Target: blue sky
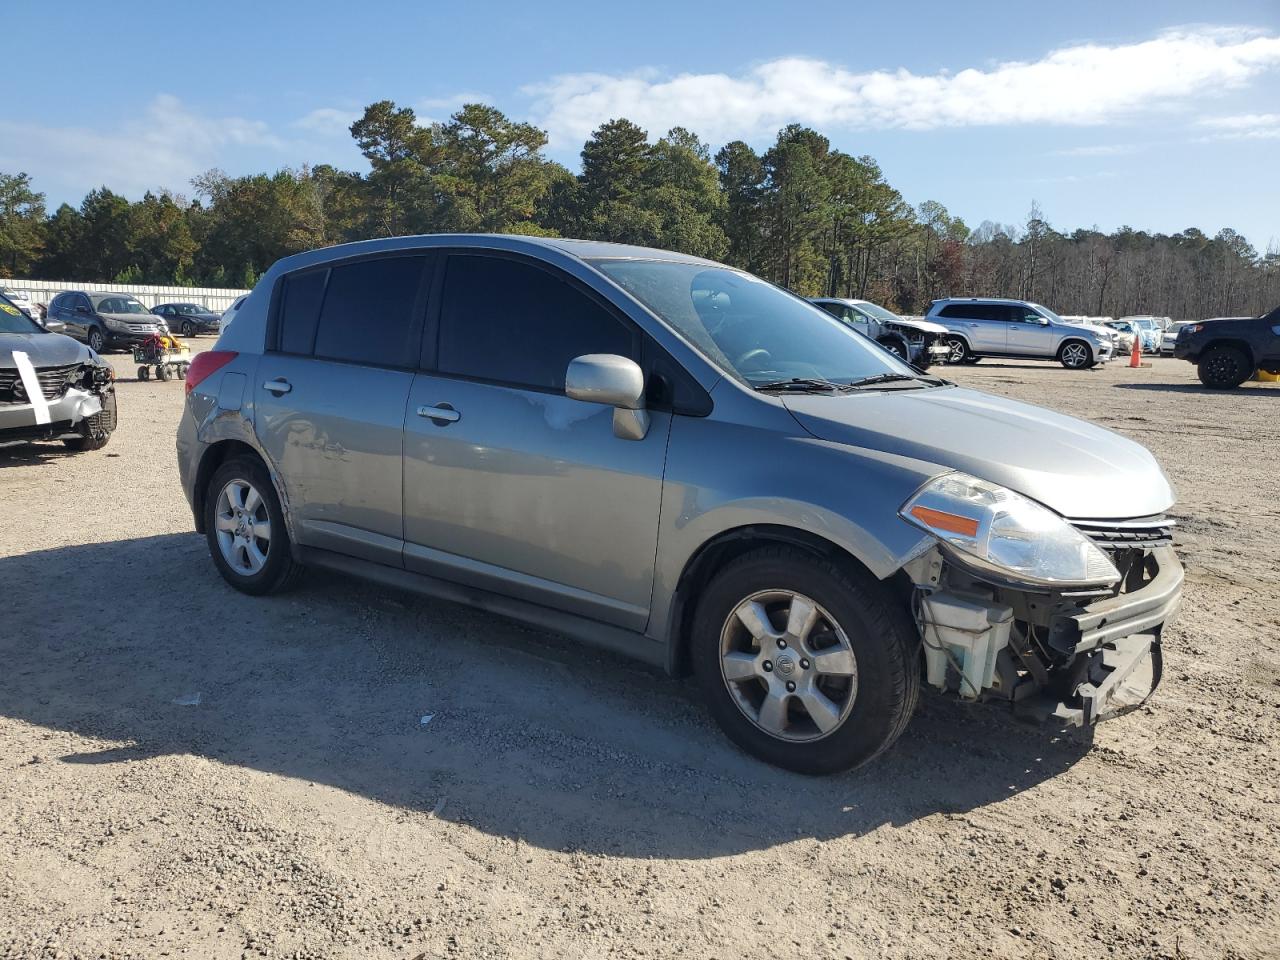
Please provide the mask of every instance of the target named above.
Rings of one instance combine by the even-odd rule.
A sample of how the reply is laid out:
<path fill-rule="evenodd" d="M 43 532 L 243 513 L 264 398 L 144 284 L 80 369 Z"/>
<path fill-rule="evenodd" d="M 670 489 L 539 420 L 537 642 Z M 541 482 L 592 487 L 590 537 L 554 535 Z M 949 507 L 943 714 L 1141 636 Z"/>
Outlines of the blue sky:
<path fill-rule="evenodd" d="M 796 4 L 733 2 L 562 3 L 278 2 L 224 0 L 213 6 L 167 2 L 7 0 L 5 22 L 10 58 L 0 110 L 0 171 L 27 170 L 53 206 L 102 183 L 135 198 L 150 187 L 190 193 L 189 178 L 214 165 L 235 174 L 322 162 L 364 169 L 345 127 L 366 103 L 386 98 L 440 120 L 467 99 L 480 99 L 550 130 L 550 154 L 574 168 L 584 134 L 608 118 L 625 114 L 658 135 L 679 122 L 717 146 L 737 137 L 763 149 L 786 121 L 808 122 L 847 152 L 872 155 L 911 204 L 937 199 L 968 222 L 1022 223 L 1034 199 L 1058 228 L 1131 226 L 1165 232 L 1233 226 L 1262 250 L 1280 239 L 1280 0 L 1037 3 L 851 2 Z"/>

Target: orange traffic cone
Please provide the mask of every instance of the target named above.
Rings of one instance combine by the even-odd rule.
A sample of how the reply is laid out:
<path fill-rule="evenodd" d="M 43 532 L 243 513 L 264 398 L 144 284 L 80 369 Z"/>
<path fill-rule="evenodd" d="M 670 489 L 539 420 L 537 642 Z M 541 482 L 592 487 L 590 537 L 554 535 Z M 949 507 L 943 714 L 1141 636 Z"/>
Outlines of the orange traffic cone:
<path fill-rule="evenodd" d="M 1137 368 L 1141 366 L 1141 352 L 1140 337 L 1135 335 L 1129 363 L 1129 368 Z"/>

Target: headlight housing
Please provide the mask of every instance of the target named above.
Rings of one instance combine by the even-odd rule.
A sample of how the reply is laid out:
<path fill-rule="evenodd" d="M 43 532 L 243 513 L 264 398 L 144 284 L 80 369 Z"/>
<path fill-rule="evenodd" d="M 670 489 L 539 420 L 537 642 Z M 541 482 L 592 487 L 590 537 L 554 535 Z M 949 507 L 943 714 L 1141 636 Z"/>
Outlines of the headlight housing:
<path fill-rule="evenodd" d="M 902 506 L 899 516 L 931 534 L 958 553 L 960 560 L 980 569 L 1029 585 L 1052 587 L 1101 586 L 1117 583 L 1121 576 L 1106 554 L 1081 532 L 1051 510 L 1002 486 L 958 472 L 937 477 L 924 485 Z"/>

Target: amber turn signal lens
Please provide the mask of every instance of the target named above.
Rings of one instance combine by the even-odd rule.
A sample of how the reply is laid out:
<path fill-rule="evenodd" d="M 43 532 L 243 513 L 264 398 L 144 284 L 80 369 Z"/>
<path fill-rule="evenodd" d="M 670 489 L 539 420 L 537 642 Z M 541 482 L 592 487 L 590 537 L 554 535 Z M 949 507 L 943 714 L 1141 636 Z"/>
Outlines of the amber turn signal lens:
<path fill-rule="evenodd" d="M 959 534 L 972 537 L 977 535 L 979 527 L 979 522 L 971 518 L 932 509 L 917 505 L 910 508 L 911 514 L 923 524 L 930 528 Z"/>

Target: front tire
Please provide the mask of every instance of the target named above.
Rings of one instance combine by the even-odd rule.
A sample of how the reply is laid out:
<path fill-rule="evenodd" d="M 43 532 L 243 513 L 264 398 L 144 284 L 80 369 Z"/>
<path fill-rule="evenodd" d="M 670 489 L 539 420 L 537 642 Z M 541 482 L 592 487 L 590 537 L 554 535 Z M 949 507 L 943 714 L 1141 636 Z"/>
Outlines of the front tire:
<path fill-rule="evenodd" d="M 105 351 L 107 341 L 104 334 L 98 326 L 94 326 L 89 329 L 87 336 L 87 345 L 96 353 L 103 354 Z"/>
<path fill-rule="evenodd" d="M 1087 344 L 1079 340 L 1069 340 L 1062 344 L 1058 352 L 1057 357 L 1062 366 L 1068 369 L 1087 369 L 1093 366 L 1095 362 L 1092 351 Z"/>
<path fill-rule="evenodd" d="M 215 472 L 206 489 L 204 507 L 206 537 L 212 558 L 221 575 L 234 588 L 249 595 L 264 595 L 290 588 L 301 575 L 302 567 L 293 560 L 291 544 L 284 522 L 282 509 L 269 475 L 259 460 L 238 456 L 221 465 Z"/>
<path fill-rule="evenodd" d="M 80 436 L 62 440 L 65 446 L 76 453 L 100 449 L 107 444 L 117 424 L 117 405 L 114 390 L 105 395 L 102 409 L 96 414 L 84 419 L 80 426 Z"/>
<path fill-rule="evenodd" d="M 906 343 L 895 337 L 888 337 L 879 341 L 880 345 L 893 354 L 899 359 L 906 363 L 910 363 L 909 352 Z"/>
<path fill-rule="evenodd" d="M 189 321 L 183 321 L 181 325 L 181 333 L 183 337 L 189 338 L 194 336 L 194 325 Z"/>
<path fill-rule="evenodd" d="M 804 774 L 831 774 L 869 762 L 901 736 L 918 698 L 918 635 L 908 615 L 881 584 L 860 570 L 785 545 L 758 549 L 730 563 L 708 585 L 696 608 L 691 645 L 694 672 L 708 707 L 726 734 L 745 751 L 767 762 Z"/>
<path fill-rule="evenodd" d="M 1243 351 L 1236 347 L 1228 346 L 1217 346 L 1211 348 L 1202 355 L 1197 365 L 1198 376 L 1203 385 L 1212 389 L 1232 389 L 1241 385 L 1253 372 L 1251 363 Z"/>

